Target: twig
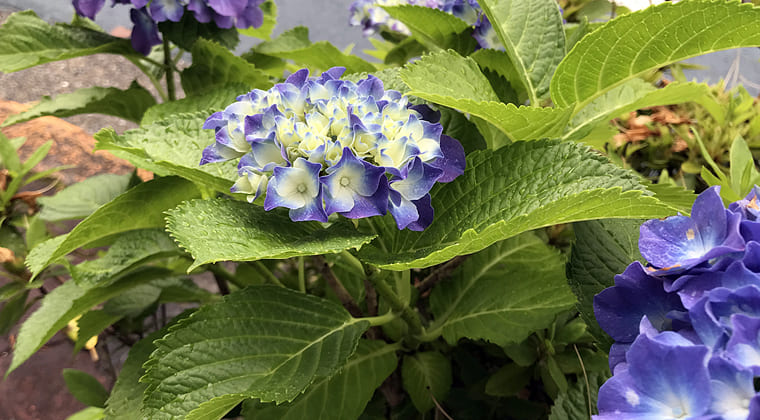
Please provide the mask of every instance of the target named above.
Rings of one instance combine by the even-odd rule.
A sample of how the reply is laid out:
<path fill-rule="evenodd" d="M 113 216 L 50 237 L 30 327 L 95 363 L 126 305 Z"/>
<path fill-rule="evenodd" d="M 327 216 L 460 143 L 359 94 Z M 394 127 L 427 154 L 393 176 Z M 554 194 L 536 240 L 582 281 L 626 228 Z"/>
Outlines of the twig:
<path fill-rule="evenodd" d="M 454 420 L 443 408 L 432 393 L 431 391 L 430 395 L 435 405 L 438 412 L 440 413 L 449 420 Z"/>
<path fill-rule="evenodd" d="M 214 272 L 212 274 L 217 285 L 220 293 L 222 295 L 226 295 L 230 294 L 230 289 L 226 279 Z"/>
<path fill-rule="evenodd" d="M 316 258 L 320 267 L 321 272 L 328 285 L 334 292 L 343 305 L 353 317 L 362 317 L 363 314 L 361 309 L 347 290 L 335 275 L 328 263 L 322 256 L 317 256 Z"/>
<path fill-rule="evenodd" d="M 420 282 L 415 284 L 415 286 L 422 295 L 436 285 L 439 281 L 448 276 L 451 272 L 465 261 L 470 255 L 464 255 L 462 256 L 458 256 L 433 270 L 427 277 Z"/>
<path fill-rule="evenodd" d="M 108 346 L 105 340 L 99 342 L 102 344 L 100 345 L 102 352 L 103 356 L 103 360 L 106 365 L 106 369 L 110 377 L 111 381 L 111 387 L 114 385 L 117 379 L 117 374 L 112 362 L 112 360 Z"/>
<path fill-rule="evenodd" d="M 588 406 L 588 410 L 589 418 L 593 415 L 592 409 L 592 404 L 590 392 L 590 386 L 587 374 L 584 363 L 577 347 L 574 343 L 573 347 L 580 363 L 582 370 L 586 387 L 586 391 Z"/>

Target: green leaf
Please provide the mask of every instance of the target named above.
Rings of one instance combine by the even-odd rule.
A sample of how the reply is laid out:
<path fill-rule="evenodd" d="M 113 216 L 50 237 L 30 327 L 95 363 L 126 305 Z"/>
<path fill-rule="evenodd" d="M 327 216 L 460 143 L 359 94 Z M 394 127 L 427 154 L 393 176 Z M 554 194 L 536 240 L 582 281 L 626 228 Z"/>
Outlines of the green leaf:
<path fill-rule="evenodd" d="M 252 261 L 262 259 L 279 259 L 299 256 L 335 253 L 351 248 L 358 248 L 372 240 L 376 236 L 358 232 L 350 223 L 335 223 L 326 229 L 318 222 L 292 222 L 285 211 L 276 210 L 267 212 L 262 207 L 245 202 L 219 199 L 220 200 L 196 200 L 185 203 L 167 213 L 167 228 L 178 244 L 192 254 L 195 259 L 189 270 L 208 263 L 220 261 Z"/>
<path fill-rule="evenodd" d="M 675 3 L 668 2 L 614 19 L 579 41 L 557 68 L 551 83 L 551 98 L 560 107 L 573 106 L 577 109 L 583 108 L 597 97 L 627 81 L 654 69 L 695 56 L 731 48 L 760 46 L 760 9 L 734 2 L 690 1 Z"/>
<path fill-rule="evenodd" d="M 255 50 L 259 53 L 284 59 L 291 60 L 312 70 L 326 70 L 333 67 L 341 66 L 346 68 L 346 73 L 372 72 L 377 70 L 374 65 L 356 56 L 344 53 L 327 41 L 322 41 L 311 43 L 308 37 L 308 28 L 300 26 L 285 32 L 274 40 L 260 44 Z"/>
<path fill-rule="evenodd" d="M 243 406 L 243 416 L 248 419 L 291 420 L 309 419 L 314 420 L 355 420 L 361 415 L 375 391 L 396 368 L 398 360 L 395 354 L 397 346 L 374 340 L 360 340 L 356 351 L 339 373 L 331 377 L 318 379 L 300 396 L 291 402 L 278 405 L 270 404 L 263 405 L 253 400 L 246 401 Z"/>
<path fill-rule="evenodd" d="M 264 17 L 263 24 L 257 28 L 252 27 L 244 29 L 238 29 L 238 32 L 246 36 L 258 38 L 264 40 L 269 40 L 277 22 L 277 9 L 276 5 L 272 0 L 268 0 L 259 6 L 262 10 Z"/>
<path fill-rule="evenodd" d="M 562 139 L 575 140 L 582 139 L 591 132 L 596 125 L 607 123 L 612 119 L 620 115 L 643 108 L 655 106 L 678 104 L 697 100 L 710 93 L 710 88 L 707 84 L 690 82 L 685 83 L 673 82 L 664 87 L 659 89 L 639 78 L 636 78 L 614 88 L 579 110 L 569 123 Z"/>
<path fill-rule="evenodd" d="M 250 90 L 244 84 L 236 85 L 232 85 L 218 87 L 207 93 L 197 95 L 155 105 L 149 108 L 144 114 L 140 123 L 143 126 L 150 125 L 169 118 L 178 114 L 193 113 L 199 114 L 202 110 L 206 117 L 217 111 L 222 110 L 236 101 L 237 96 L 245 93 Z M 204 117 L 198 115 L 199 119 Z"/>
<path fill-rule="evenodd" d="M 596 406 L 598 391 L 608 376 L 598 373 L 590 373 L 588 377 L 589 388 L 587 388 L 586 383 L 583 376 L 580 376 L 578 381 L 567 389 L 567 391 L 559 394 L 555 401 L 550 413 L 549 420 L 571 420 L 591 418 L 591 416 L 597 413 Z M 588 412 L 591 407 L 591 413 Z"/>
<path fill-rule="evenodd" d="M 406 5 L 399 6 L 385 6 L 381 7 L 393 18 L 400 21 L 409 28 L 415 38 L 431 51 L 436 51 L 448 49 L 453 49 L 462 54 L 467 54 L 474 50 L 478 43 L 472 36 L 472 27 L 460 19 L 449 13 L 436 9 L 422 6 Z"/>
<path fill-rule="evenodd" d="M 11 175 L 18 175 L 21 169 L 21 163 L 17 151 L 17 149 L 6 136 L 0 133 L 0 164 L 9 171 Z"/>
<path fill-rule="evenodd" d="M 354 353 L 360 337 L 369 326 L 368 322 L 352 318 L 340 305 L 313 296 L 274 286 L 256 286 L 225 296 L 223 301 L 202 307 L 187 319 L 182 321 L 161 340 L 156 341 L 156 349 L 146 364 L 147 371 L 143 379 L 149 384 L 144 401 L 144 415 L 150 419 L 185 418 L 205 402 L 211 402 L 203 407 L 204 412 L 211 412 L 215 406 L 232 408 L 237 398 L 258 398 L 265 402 L 291 402 L 319 377 L 329 377 L 346 364 L 347 359 Z M 207 419 L 220 418 L 216 415 Z M 220 409 L 216 414 L 224 414 Z"/>
<path fill-rule="evenodd" d="M 238 32 L 235 28 L 220 28 L 214 22 L 200 23 L 188 10 L 178 22 L 167 20 L 158 23 L 158 28 L 162 35 L 166 39 L 184 50 L 191 50 L 199 39 L 215 42 L 230 50 L 234 50 L 239 43 Z"/>
<path fill-rule="evenodd" d="M 485 386 L 485 392 L 489 395 L 499 397 L 507 397 L 516 395 L 529 384 L 532 374 L 532 369 L 527 368 L 513 363 L 508 363 L 500 368 L 497 372 L 490 376 Z"/>
<path fill-rule="evenodd" d="M 754 162 L 753 156 L 747 144 L 741 136 L 738 136 L 733 142 L 730 153 L 730 172 L 731 188 L 736 192 L 739 197 L 743 197 L 747 196 L 756 184 L 760 184 L 760 176 Z"/>
<path fill-rule="evenodd" d="M 66 420 L 100 420 L 104 418 L 104 409 L 97 407 L 88 407 L 67 417 Z"/>
<path fill-rule="evenodd" d="M 510 86 L 518 96 L 516 103 L 525 103 L 528 99 L 528 95 L 527 91 L 523 85 L 517 71 L 514 67 L 509 57 L 505 51 L 490 49 L 480 49 L 469 56 L 476 61 L 486 75 L 490 72 L 498 74 L 502 78 L 507 81 Z"/>
<path fill-rule="evenodd" d="M 55 289 L 44 297 L 41 307 L 32 314 L 22 325 L 18 335 L 12 361 L 5 377 L 26 360 L 58 331 L 66 326 L 68 322 L 99 304 L 135 286 L 151 280 L 156 277 L 166 275 L 166 270 L 151 268 L 136 272 L 107 287 L 87 290 L 81 288 L 71 281 L 65 283 Z"/>
<path fill-rule="evenodd" d="M 151 93 L 134 81 L 127 90 L 123 90 L 112 87 L 93 87 L 80 89 L 71 93 L 60 94 L 54 98 L 45 95 L 40 102 L 24 112 L 10 116 L 2 123 L 3 127 L 44 116 L 53 116 L 62 118 L 85 113 L 94 113 L 114 116 L 135 122 L 139 122 L 143 114 L 148 108 L 156 103 Z"/>
<path fill-rule="evenodd" d="M 109 326 L 119 321 L 122 317 L 117 315 L 111 315 L 102 310 L 93 310 L 86 313 L 80 318 L 77 321 L 78 328 L 76 341 L 73 352 L 75 354 L 84 347 L 91 337 L 97 336 Z"/>
<path fill-rule="evenodd" d="M 69 270 L 74 281 L 83 288 L 88 288 L 107 285 L 118 279 L 118 276 L 149 261 L 170 256 L 178 256 L 184 254 L 162 228 L 156 229 L 144 229 L 125 232 L 118 236 L 106 253 L 99 258 L 83 262 L 77 265 L 70 266 Z"/>
<path fill-rule="evenodd" d="M 227 192 L 238 177 L 235 161 L 220 162 L 199 166 L 203 149 L 214 142 L 214 134 L 212 130 L 204 130 L 202 126 L 204 121 L 210 114 L 203 112 L 195 114 L 177 114 L 167 119 L 132 130 L 118 136 L 113 129 L 104 129 L 95 134 L 96 150 L 106 150 L 131 162 L 136 166 L 150 171 L 162 176 L 177 175 L 196 183 L 220 192 Z"/>
<path fill-rule="evenodd" d="M 540 99 L 548 94 L 550 82 L 555 70 L 565 54 L 565 35 L 562 24 L 562 18 L 555 0 L 536 0 L 529 2 L 517 0 L 481 0 L 479 3 L 492 25 L 503 45 L 522 83 L 526 88 L 531 105 L 538 106 Z"/>
<path fill-rule="evenodd" d="M 662 202 L 666 203 L 677 210 L 682 214 L 688 216 L 691 212 L 691 208 L 697 196 L 693 191 L 685 189 L 686 188 L 666 183 L 653 184 L 648 181 L 642 181 L 648 190 L 655 194 L 655 197 Z"/>
<path fill-rule="evenodd" d="M 40 214 L 41 219 L 49 222 L 73 219 L 80 219 L 88 216 L 99 208 L 127 190 L 130 185 L 132 174 L 121 175 L 109 174 L 101 174 L 88 178 L 83 181 L 70 186 L 51 197 L 43 196 L 36 200 L 42 207 Z"/>
<path fill-rule="evenodd" d="M 100 53 L 110 53 L 136 57 L 140 57 L 132 48 L 129 40 L 115 37 L 94 29 L 78 25 L 59 23 L 51 25 L 41 19 L 32 10 L 11 14 L 0 28 L 0 72 L 9 73 L 49 62 Z"/>
<path fill-rule="evenodd" d="M 14 295 L 3 304 L 0 310 L 0 335 L 4 336 L 8 334 L 11 330 L 23 316 L 26 312 L 28 308 L 26 303 L 29 293 L 28 289 L 22 292 Z"/>
<path fill-rule="evenodd" d="M 163 212 L 185 200 L 199 196 L 198 190 L 191 182 L 175 177 L 166 177 L 152 180 L 139 185 L 127 191 L 101 207 L 81 222 L 62 239 L 54 238 L 59 241 L 53 249 L 49 240 L 32 249 L 26 262 L 34 276 L 38 275 L 44 268 L 78 248 L 85 246 L 97 240 L 126 231 L 164 226 Z"/>
<path fill-rule="evenodd" d="M 518 142 L 495 151 L 476 151 L 467 156 L 467 167 L 464 174 L 451 183 L 436 186 L 430 191 L 435 214 L 432 225 L 422 232 L 398 231 L 391 218 L 375 219 L 380 235 L 376 241 L 361 249 L 359 256 L 364 261 L 383 268 L 397 270 L 426 267 L 447 261 L 456 256 L 476 252 L 496 242 L 529 230 L 560 223 L 601 218 L 654 218 L 675 214 L 675 209 L 648 195 L 635 174 L 617 167 L 583 146 L 568 142 L 536 141 L 532 142 Z"/>
<path fill-rule="evenodd" d="M 188 317 L 193 310 L 186 310 L 171 320 L 171 322 L 158 331 L 152 333 L 138 342 L 131 348 L 107 401 L 105 412 L 108 419 L 113 420 L 141 420 L 145 418 L 141 415 L 143 394 L 148 385 L 139 379 L 145 374 L 144 364 L 148 359 L 150 355 L 156 348 L 154 341 L 164 336 L 170 328 L 176 325 L 179 321 Z"/>
<path fill-rule="evenodd" d="M 433 408 L 435 404 L 433 398 L 439 402 L 445 401 L 453 381 L 450 361 L 440 353 L 436 351 L 420 352 L 411 355 L 404 356 L 401 371 L 403 385 L 410 397 L 412 402 L 419 412 L 423 413 Z"/>
<path fill-rule="evenodd" d="M 109 393 L 98 380 L 89 374 L 78 369 L 63 369 L 63 376 L 69 392 L 80 402 L 88 406 L 103 408 L 108 397 Z"/>
<path fill-rule="evenodd" d="M 614 285 L 614 276 L 623 272 L 628 265 L 635 261 L 643 261 L 638 249 L 639 228 L 642 220 L 597 220 L 574 224 L 575 239 L 567 269 L 568 280 L 573 291 L 578 298 L 578 308 L 591 333 L 602 343 L 606 346 L 611 344 L 610 338 L 601 330 L 596 321 L 593 310 L 593 297 L 606 288 Z"/>
<path fill-rule="evenodd" d="M 430 330 L 440 330 L 447 342 L 454 346 L 460 338 L 483 339 L 501 345 L 520 342 L 533 332 L 548 327 L 558 313 L 573 306 L 575 298 L 566 283 L 563 260 L 559 253 L 546 245 L 532 233 L 526 234 L 503 241 L 467 259 L 452 276 L 450 281 L 439 284 L 430 295 L 430 307 L 436 321 Z"/>
<path fill-rule="evenodd" d="M 192 50 L 192 65 L 180 73 L 182 87 L 188 96 L 192 96 L 210 92 L 220 87 L 231 84 L 241 84 L 253 88 L 267 89 L 272 85 L 267 74 L 242 58 L 234 55 L 231 51 L 215 42 L 199 38 L 194 44 Z"/>
<path fill-rule="evenodd" d="M 411 90 L 409 94 L 477 116 L 492 124 L 503 132 L 512 140 L 530 140 L 546 137 L 555 137 L 561 135 L 570 116 L 570 108 L 546 108 L 517 106 L 500 102 L 498 97 L 474 60 L 468 57 L 462 57 L 451 50 L 435 54 L 430 54 L 402 69 L 401 77 Z M 503 146 L 499 144 L 493 147 Z"/>

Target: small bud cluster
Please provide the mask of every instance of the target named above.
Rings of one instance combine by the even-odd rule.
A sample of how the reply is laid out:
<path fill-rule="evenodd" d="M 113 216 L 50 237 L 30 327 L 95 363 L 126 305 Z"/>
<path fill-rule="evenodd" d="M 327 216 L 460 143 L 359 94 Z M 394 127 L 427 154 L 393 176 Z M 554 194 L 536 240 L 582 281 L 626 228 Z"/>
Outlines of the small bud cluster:
<path fill-rule="evenodd" d="M 684 418 L 735 419 L 760 418 L 760 395 L 756 392 L 753 379 L 760 374 L 760 204 L 760 188 L 756 187 L 744 200 L 733 203 L 726 210 L 716 186 L 700 194 L 693 206 L 691 217 L 675 216 L 662 220 L 649 220 L 641 226 L 639 249 L 649 265 L 633 262 L 622 274 L 615 276 L 615 286 L 606 289 L 594 298 L 595 315 L 600 325 L 615 341 L 610 351 L 610 366 L 614 374 L 599 390 L 597 420 L 636 418 Z"/>
<path fill-rule="evenodd" d="M 135 8 L 130 11 L 130 16 L 134 25 L 131 38 L 133 47 L 142 54 L 147 55 L 153 46 L 161 43 L 157 23 L 167 21 L 178 22 L 184 14 L 186 9 L 193 13 L 195 19 L 200 22 L 207 23 L 213 21 L 219 28 L 236 28 L 260 27 L 263 23 L 263 12 L 259 7 L 265 0 L 113 0 L 111 5 L 120 4 L 130 4 Z M 73 5 L 77 14 L 93 19 L 103 7 L 106 0 L 73 0 Z"/>
<path fill-rule="evenodd" d="M 203 127 L 215 130 L 216 142 L 204 150 L 201 164 L 238 159 L 239 178 L 232 188 L 232 192 L 247 194 L 250 202 L 265 194 L 264 207 L 267 211 L 277 207 L 287 207 L 293 221 L 313 220 L 325 222 L 330 214 L 337 213 L 350 218 L 361 218 L 392 213 L 399 229 L 424 230 L 433 220 L 433 211 L 429 191 L 436 182 L 448 182 L 464 172 L 464 151 L 458 141 L 442 134 L 442 126 L 437 121 L 438 115 L 425 106 L 413 106 L 396 90 L 384 90 L 383 83 L 372 75 L 356 83 L 339 79 L 345 69 L 334 68 L 311 80 L 307 69 L 300 70 L 267 91 L 256 90 L 241 96 L 224 110 L 209 117 Z"/>

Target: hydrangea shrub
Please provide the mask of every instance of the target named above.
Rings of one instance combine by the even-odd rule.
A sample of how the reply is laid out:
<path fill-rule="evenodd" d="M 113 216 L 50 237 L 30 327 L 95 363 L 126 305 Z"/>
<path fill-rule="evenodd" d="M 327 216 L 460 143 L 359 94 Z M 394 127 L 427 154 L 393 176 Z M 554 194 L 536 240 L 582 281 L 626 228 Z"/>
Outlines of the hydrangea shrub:
<path fill-rule="evenodd" d="M 589 146 L 611 119 L 628 110 L 698 99 L 706 86 L 678 81 L 659 89 L 645 80 L 647 74 L 677 61 L 716 50 L 760 46 L 760 8 L 736 2 L 693 0 L 664 4 L 593 26 L 565 24 L 556 0 L 515 1 L 499 0 L 354 3 L 353 22 L 384 36 L 365 59 L 294 28 L 272 37 L 278 9 L 272 0 L 76 0 L 74 22 L 49 25 L 30 11 L 12 14 L 0 28 L 0 72 L 14 72 L 40 64 L 98 53 L 122 55 L 146 75 L 126 89 L 93 86 L 44 100 L 3 123 L 9 125 L 45 115 L 64 116 L 95 112 L 127 118 L 140 126 L 122 133 L 106 127 L 95 135 L 98 150 L 109 151 L 153 176 L 97 176 L 47 196 L 26 187 L 50 173 L 31 173 L 50 146 L 46 144 L 24 161 L 18 157 L 23 140 L 0 138 L 0 332 L 19 324 L 9 376 L 63 328 L 76 347 L 99 353 L 106 364 L 115 342 L 132 349 L 105 392 L 84 372 L 65 372 L 67 385 L 88 407 L 77 417 L 119 419 L 319 418 L 328 419 L 447 417 L 459 418 L 752 418 L 758 411 L 753 381 L 758 367 L 758 205 L 753 158 L 736 147 L 730 172 L 712 177 L 743 199 L 725 208 L 717 188 L 696 195 L 669 185 L 651 185 Z M 111 36 L 87 19 L 114 2 L 131 6 L 135 27 L 130 41 Z M 592 239 L 621 236 L 589 251 L 585 225 L 637 224 L 644 218 L 639 249 L 649 264 L 630 263 L 637 255 L 617 252 L 630 243 L 623 228 L 593 232 Z M 608 353 L 589 301 L 614 278 L 615 285 L 597 296 L 597 321 L 615 341 Z M 577 284 L 572 266 L 579 255 L 589 261 L 587 283 Z M 230 50 L 240 35 L 261 40 L 240 56 Z M 48 227 L 79 219 L 65 235 Z M 178 68 L 186 53 L 192 56 L 190 67 Z"/>

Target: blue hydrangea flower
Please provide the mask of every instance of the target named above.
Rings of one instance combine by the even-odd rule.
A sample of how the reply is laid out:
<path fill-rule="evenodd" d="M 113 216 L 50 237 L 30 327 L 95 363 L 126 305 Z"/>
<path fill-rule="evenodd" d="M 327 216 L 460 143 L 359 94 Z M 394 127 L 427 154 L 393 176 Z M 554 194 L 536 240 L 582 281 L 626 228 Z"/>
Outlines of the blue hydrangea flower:
<path fill-rule="evenodd" d="M 639 246 L 642 255 L 652 266 L 654 271 L 661 273 L 673 270 L 682 271 L 714 258 L 733 252 L 740 252 L 744 250 L 745 242 L 740 233 L 739 226 L 741 219 L 738 215 L 725 209 L 718 191 L 718 187 L 713 187 L 700 194 L 693 205 L 691 217 L 681 216 L 674 216 L 661 220 L 649 220 L 642 225 Z"/>
<path fill-rule="evenodd" d="M 339 79 L 345 69 L 334 68 L 311 80 L 307 69 L 300 70 L 267 91 L 255 90 L 239 97 L 235 103 L 209 117 L 203 128 L 215 130 L 215 142 L 203 151 L 201 164 L 238 159 L 239 178 L 230 191 L 245 194 L 251 202 L 265 194 L 264 207 L 267 211 L 277 207 L 288 208 L 293 221 L 312 220 L 325 222 L 330 214 L 339 214 L 349 218 L 362 218 L 392 213 L 399 229 L 422 230 L 431 224 L 434 214 L 429 192 L 435 183 L 451 181 L 463 173 L 465 164 L 463 148 L 459 142 L 443 134 L 435 112 L 408 104 L 408 99 L 395 90 L 384 90 L 382 82 L 372 75 L 356 83 Z"/>
<path fill-rule="evenodd" d="M 643 223 L 639 245 L 641 252 L 654 267 L 643 268 L 639 262 L 633 262 L 623 274 L 616 276 L 616 285 L 603 291 L 594 298 L 595 310 L 600 326 L 616 340 L 610 351 L 610 365 L 615 374 L 600 390 L 598 404 L 600 414 L 595 419 L 690 418 L 721 419 L 760 419 L 760 393 L 755 392 L 753 378 L 760 375 L 760 244 L 753 235 L 757 217 L 756 204 L 758 187 L 750 195 L 725 209 L 715 188 L 705 191 L 695 201 L 691 218 L 680 216 Z M 640 320 L 637 335 L 633 330 L 636 319 Z"/>
<path fill-rule="evenodd" d="M 131 19 L 134 25 L 131 37 L 133 48 L 144 55 L 149 54 L 152 47 L 161 43 L 157 23 L 166 21 L 179 22 L 183 16 L 186 8 L 193 13 L 194 18 L 199 22 L 206 23 L 213 21 L 219 28 L 230 28 L 234 26 L 238 28 L 258 27 L 263 24 L 263 12 L 259 6 L 266 0 L 112 0 L 112 5 L 119 4 L 130 4 L 135 8 L 129 11 Z M 77 14 L 93 19 L 105 4 L 105 0 L 71 0 Z"/>

